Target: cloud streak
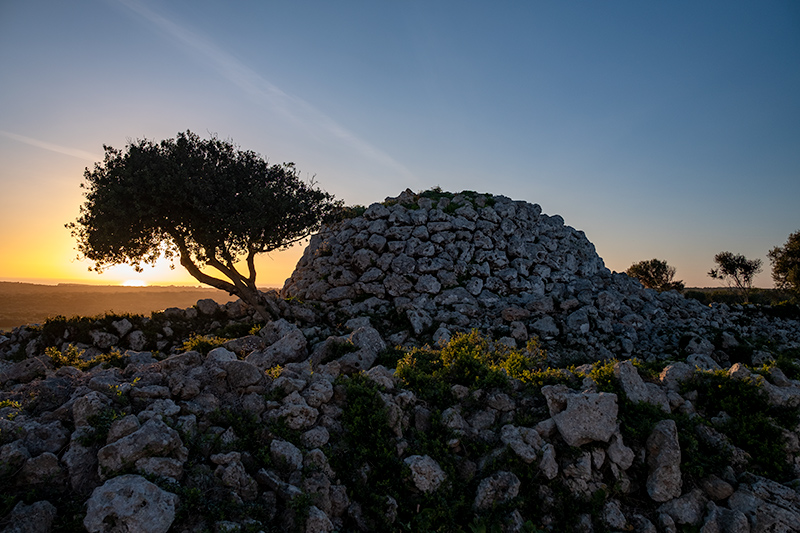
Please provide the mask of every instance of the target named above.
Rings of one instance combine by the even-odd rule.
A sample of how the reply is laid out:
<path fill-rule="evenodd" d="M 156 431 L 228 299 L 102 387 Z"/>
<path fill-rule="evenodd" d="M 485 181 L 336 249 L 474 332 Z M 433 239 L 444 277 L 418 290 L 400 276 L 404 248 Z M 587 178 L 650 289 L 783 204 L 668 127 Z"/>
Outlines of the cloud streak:
<path fill-rule="evenodd" d="M 155 12 L 142 2 L 135 0 L 118 0 L 126 7 L 139 15 L 156 27 L 203 57 L 206 64 L 209 64 L 224 77 L 259 103 L 269 105 L 286 118 L 303 129 L 312 132 L 325 131 L 365 156 L 394 170 L 406 179 L 417 180 L 411 171 L 384 151 L 365 141 L 301 98 L 288 94 L 203 36 L 186 28 Z"/>
<path fill-rule="evenodd" d="M 63 146 L 2 130 L 0 130 L 0 135 L 25 144 L 58 153 L 93 162 L 101 160 L 103 156 L 97 154 L 78 149 Z"/>

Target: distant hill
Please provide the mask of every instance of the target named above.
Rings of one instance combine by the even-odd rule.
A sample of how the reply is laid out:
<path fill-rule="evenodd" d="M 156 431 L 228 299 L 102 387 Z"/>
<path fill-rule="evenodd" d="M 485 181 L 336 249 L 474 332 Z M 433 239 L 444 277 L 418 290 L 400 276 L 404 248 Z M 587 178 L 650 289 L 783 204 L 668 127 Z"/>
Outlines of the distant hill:
<path fill-rule="evenodd" d="M 12 282 L 0 282 L 0 329 L 9 329 L 20 325 L 43 322 L 46 318 L 59 315 L 70 317 L 75 315 L 92 316 L 108 312 L 141 314 L 148 315 L 152 312 L 171 307 L 185 308 L 193 305 L 200 299 L 211 298 L 221 304 L 237 299 L 218 289 L 174 286 L 133 287 L 84 285 L 76 284 L 43 285 Z"/>

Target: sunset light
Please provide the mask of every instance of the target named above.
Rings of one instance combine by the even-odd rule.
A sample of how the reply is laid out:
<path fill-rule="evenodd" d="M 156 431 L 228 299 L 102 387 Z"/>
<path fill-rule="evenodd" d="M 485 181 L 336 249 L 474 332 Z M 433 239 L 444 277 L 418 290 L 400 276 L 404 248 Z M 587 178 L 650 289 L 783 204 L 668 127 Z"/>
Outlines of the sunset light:
<path fill-rule="evenodd" d="M 145 287 L 148 285 L 146 281 L 140 280 L 127 280 L 121 284 L 123 285 L 121 286 L 130 287 Z"/>
<path fill-rule="evenodd" d="M 132 139 L 166 140 L 185 130 L 218 135 L 275 163 L 293 161 L 302 175 L 348 204 L 369 205 L 409 189 L 477 190 L 540 204 L 544 213 L 558 214 L 587 235 L 610 270 L 623 271 L 636 261 L 657 257 L 667 260 L 689 287 L 718 285 L 706 275 L 718 251 L 727 250 L 766 261 L 766 253 L 798 228 L 800 117 L 800 40 L 797 3 L 781 1 L 764 5 L 683 2 L 653 5 L 580 3 L 580 8 L 545 2 L 491 3 L 422 2 L 318 4 L 312 11 L 302 2 L 223 4 L 115 0 L 90 4 L 50 3 L 44 19 L 36 3 L 12 2 L 2 7 L 0 45 L 4 81 L 0 104 L 5 111 L 0 126 L 0 229 L 0 280 L 120 285 L 135 280 L 150 285 L 197 285 L 180 265 L 173 270 L 165 263 L 138 273 L 123 265 L 99 275 L 76 257 L 75 240 L 63 226 L 79 217 L 84 169 L 103 159 L 103 144 L 122 149 Z M 300 246 L 257 259 L 259 286 L 283 286 L 304 250 Z M 773 286 L 767 268 L 755 279 L 755 286 Z M 265 20 L 284 22 L 263 32 Z M 296 40 L 297 26 L 305 28 L 305 39 Z"/>
<path fill-rule="evenodd" d="M 21 531 L 492 531 L 541 532 L 800 531 L 800 76 L 800 0 L 547 1 L 175 0 L 0 1 L 0 527 Z"/>

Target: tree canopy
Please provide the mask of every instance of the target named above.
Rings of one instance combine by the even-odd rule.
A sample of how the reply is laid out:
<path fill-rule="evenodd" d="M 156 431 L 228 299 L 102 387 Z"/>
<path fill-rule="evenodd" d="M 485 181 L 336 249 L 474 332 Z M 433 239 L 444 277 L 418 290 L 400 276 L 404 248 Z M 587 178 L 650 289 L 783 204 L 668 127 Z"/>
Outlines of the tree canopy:
<path fill-rule="evenodd" d="M 129 142 L 123 151 L 104 145 L 105 159 L 84 172 L 85 199 L 77 221 L 66 225 L 77 240 L 80 254 L 95 262 L 94 270 L 100 271 L 115 264 L 130 264 L 139 272 L 144 264 L 154 264 L 162 254 L 173 261 L 176 257 L 192 276 L 199 281 L 238 296 L 268 318 L 264 304 L 257 289 L 254 258 L 257 254 L 284 249 L 315 232 L 342 207 L 332 196 L 300 178 L 293 164 L 271 165 L 256 152 L 241 150 L 231 142 L 216 138 L 204 139 L 189 131 L 158 143 L 144 139 Z M 204 272 L 204 266 L 216 269 L 214 275 Z M 246 274 L 239 271 L 242 260 L 247 266 Z"/>
<path fill-rule="evenodd" d="M 684 286 L 683 281 L 673 281 L 676 271 L 675 267 L 669 266 L 665 260 L 654 259 L 642 261 L 633 264 L 626 270 L 626 274 L 639 280 L 644 287 L 658 290 L 658 292 L 672 290 L 683 290 Z"/>
<path fill-rule="evenodd" d="M 800 230 L 790 234 L 784 246 L 780 247 L 775 247 L 767 254 L 772 264 L 772 277 L 778 288 L 788 289 L 800 296 Z"/>
<path fill-rule="evenodd" d="M 749 292 L 752 286 L 753 279 L 762 269 L 762 263 L 761 259 L 748 260 L 744 255 L 724 251 L 715 255 L 714 260 L 718 267 L 710 270 L 708 274 L 711 278 L 726 281 L 730 286 L 734 285 L 742 295 L 745 302 L 749 302 Z"/>

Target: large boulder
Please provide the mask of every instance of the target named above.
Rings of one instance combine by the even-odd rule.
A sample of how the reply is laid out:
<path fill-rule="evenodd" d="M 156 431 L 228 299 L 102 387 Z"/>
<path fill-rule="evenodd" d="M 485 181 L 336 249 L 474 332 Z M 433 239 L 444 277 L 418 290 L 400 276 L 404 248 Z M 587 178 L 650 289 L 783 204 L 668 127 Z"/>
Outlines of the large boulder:
<path fill-rule="evenodd" d="M 606 393 L 576 392 L 563 385 L 551 385 L 542 388 L 542 393 L 546 398 L 549 411 L 561 436 L 568 445 L 576 447 L 595 441 L 608 442 L 616 430 L 618 409 L 616 394 Z"/>
<path fill-rule="evenodd" d="M 179 499 L 177 495 L 167 492 L 140 476 L 128 474 L 111 479 L 95 490 L 87 503 L 87 512 L 83 526 L 91 533 L 125 532 L 146 531 L 150 533 L 167 533 L 174 520 Z"/>
<path fill-rule="evenodd" d="M 505 471 L 499 471 L 482 480 L 478 487 L 473 505 L 476 510 L 483 511 L 508 501 L 516 497 L 519 493 L 521 482 L 517 476 L 511 472 Z"/>
<path fill-rule="evenodd" d="M 139 459 L 146 457 L 165 457 L 175 453 L 185 459 L 186 450 L 177 431 L 169 427 L 158 416 L 150 419 L 134 432 L 100 449 L 98 453 L 99 472 L 100 476 L 105 477 L 126 467 L 131 466 Z"/>
<path fill-rule="evenodd" d="M 6 533 L 45 533 L 50 531 L 57 515 L 57 508 L 47 501 L 40 501 L 27 505 L 20 501 L 15 506 L 9 516 L 4 520 L 8 525 L 3 531 Z"/>
<path fill-rule="evenodd" d="M 404 460 L 405 464 L 410 468 L 413 481 L 417 489 L 425 493 L 432 492 L 436 490 L 447 477 L 437 462 L 429 456 L 412 455 Z"/>
<path fill-rule="evenodd" d="M 649 472 L 646 484 L 648 493 L 653 500 L 659 502 L 666 502 L 681 495 L 682 480 L 680 467 L 681 455 L 677 426 L 674 420 L 668 419 L 657 422 L 647 441 L 647 460 Z"/>

